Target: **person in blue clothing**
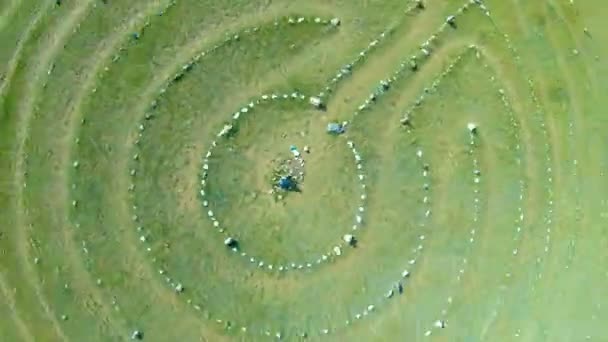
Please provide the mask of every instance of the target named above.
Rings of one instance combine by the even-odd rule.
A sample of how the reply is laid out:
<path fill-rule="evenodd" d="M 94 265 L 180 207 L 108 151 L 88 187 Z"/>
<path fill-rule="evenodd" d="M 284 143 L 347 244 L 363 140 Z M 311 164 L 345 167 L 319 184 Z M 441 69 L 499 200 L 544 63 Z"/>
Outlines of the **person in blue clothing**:
<path fill-rule="evenodd" d="M 294 189 L 296 186 L 295 180 L 290 176 L 284 176 L 279 179 L 278 184 L 278 185 L 280 189 L 288 191 Z"/>

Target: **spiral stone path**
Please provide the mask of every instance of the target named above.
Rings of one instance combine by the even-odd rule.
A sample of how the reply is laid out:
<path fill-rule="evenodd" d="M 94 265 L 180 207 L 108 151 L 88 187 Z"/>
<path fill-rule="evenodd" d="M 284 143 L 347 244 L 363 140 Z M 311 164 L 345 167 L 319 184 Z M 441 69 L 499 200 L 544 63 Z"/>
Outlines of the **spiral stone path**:
<path fill-rule="evenodd" d="M 605 228 L 608 218 L 605 103 L 606 6 L 595 0 L 466 0 L 352 1 L 6 0 L 0 7 L 0 341 L 269 341 L 273 340 L 392 341 L 606 341 L 608 317 L 605 286 L 608 237 Z M 278 186 L 285 178 L 296 183 L 290 190 Z"/>

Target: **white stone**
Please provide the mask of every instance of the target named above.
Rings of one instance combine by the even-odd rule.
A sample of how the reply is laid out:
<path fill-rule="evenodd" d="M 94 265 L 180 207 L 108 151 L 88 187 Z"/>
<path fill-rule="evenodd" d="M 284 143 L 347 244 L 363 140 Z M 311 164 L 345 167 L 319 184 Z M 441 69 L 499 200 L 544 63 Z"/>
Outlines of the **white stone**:
<path fill-rule="evenodd" d="M 136 330 L 132 333 L 131 338 L 133 340 L 141 340 L 143 336 L 142 332 L 138 330 Z"/>
<path fill-rule="evenodd" d="M 345 234 L 343 237 L 343 239 L 346 243 L 351 244 L 355 241 L 355 239 L 353 235 L 351 234 Z"/>
<path fill-rule="evenodd" d="M 435 327 L 438 328 L 445 328 L 446 326 L 446 325 L 445 321 L 441 320 L 437 320 L 434 324 Z"/>
<path fill-rule="evenodd" d="M 221 137 L 226 135 L 232 130 L 233 126 L 229 124 L 225 124 L 227 125 L 224 125 L 223 129 L 218 133 L 218 137 Z M 234 119 L 238 119 L 238 117 L 234 117 L 236 118 Z M 204 165 L 207 166 L 207 164 Z M 236 116 L 236 114 L 234 115 Z"/>
<path fill-rule="evenodd" d="M 333 20 L 332 18 L 330 22 L 331 24 L 331 25 L 335 26 L 339 26 L 341 22 L 339 18 L 333 18 Z"/>
<path fill-rule="evenodd" d="M 474 123 L 468 123 L 467 125 L 467 129 L 468 129 L 470 133 L 475 133 L 477 129 L 477 125 Z"/>
<path fill-rule="evenodd" d="M 334 253 L 338 256 L 342 255 L 341 254 L 341 250 L 340 247 L 336 246 L 335 246 L 333 250 L 334 250 Z"/>
<path fill-rule="evenodd" d="M 402 277 L 405 278 L 409 277 L 410 273 L 408 270 L 404 270 L 402 273 Z"/>
<path fill-rule="evenodd" d="M 310 97 L 309 101 L 311 105 L 312 105 L 317 108 L 320 108 L 323 104 L 321 98 L 317 97 Z"/>

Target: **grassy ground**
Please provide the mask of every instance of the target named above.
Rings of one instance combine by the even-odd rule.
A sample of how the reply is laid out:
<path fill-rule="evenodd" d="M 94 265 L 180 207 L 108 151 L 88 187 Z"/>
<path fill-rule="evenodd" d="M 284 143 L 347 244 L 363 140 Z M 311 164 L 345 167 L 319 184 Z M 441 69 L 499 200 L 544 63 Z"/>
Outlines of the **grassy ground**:
<path fill-rule="evenodd" d="M 0 3 L 0 316 L 1 341 L 123 341 L 140 329 L 145 341 L 304 340 L 368 341 L 419 340 L 456 341 L 608 341 L 603 324 L 607 316 L 604 290 L 607 202 L 603 197 L 607 160 L 603 153 L 605 68 L 604 6 L 596 0 L 484 1 L 483 7 L 463 1 L 426 0 L 424 10 L 404 1 L 100 1 L 11 1 Z M 305 173 L 299 192 L 271 194 L 273 166 L 290 157 L 291 144 L 302 152 Z M 345 135 L 333 137 L 324 131 L 329 122 L 349 121 Z M 328 108 L 316 110 L 307 101 L 320 93 Z M 226 123 L 235 124 L 233 135 L 217 137 Z M 222 243 L 229 236 L 239 243 L 234 251 Z M 343 241 L 344 233 L 356 236 L 355 247 Z M 444 23 L 449 15 L 455 15 L 455 27 Z M 474 134 L 467 129 L 469 122 L 478 125 Z M 411 56 L 416 56 L 417 69 L 410 68 Z"/>

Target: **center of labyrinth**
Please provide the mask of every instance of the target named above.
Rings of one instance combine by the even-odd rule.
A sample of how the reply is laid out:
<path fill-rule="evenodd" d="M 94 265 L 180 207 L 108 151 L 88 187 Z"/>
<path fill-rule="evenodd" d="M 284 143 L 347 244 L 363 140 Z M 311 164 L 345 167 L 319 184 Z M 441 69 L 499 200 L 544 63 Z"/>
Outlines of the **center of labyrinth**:
<path fill-rule="evenodd" d="M 225 245 L 257 267 L 280 271 L 307 269 L 341 255 L 346 244 L 355 246 L 354 232 L 361 226 L 365 210 L 366 188 L 362 158 L 352 141 L 347 142 L 334 136 L 328 136 L 319 123 L 318 112 L 308 109 L 308 97 L 294 92 L 289 94 L 275 94 L 263 95 L 232 115 L 232 119 L 218 134 L 203 158 L 200 195 L 207 216 L 213 228 L 222 235 Z M 334 246 L 327 246 L 329 240 L 341 236 L 342 242 L 334 241 Z M 328 250 L 319 252 L 318 248 L 325 245 Z"/>

